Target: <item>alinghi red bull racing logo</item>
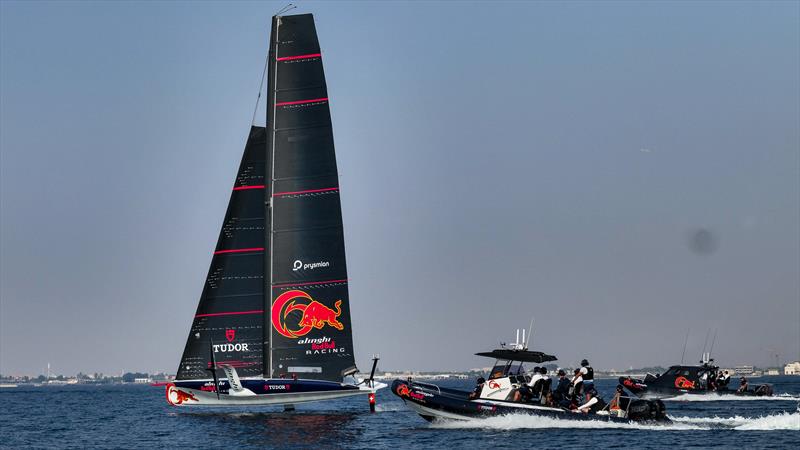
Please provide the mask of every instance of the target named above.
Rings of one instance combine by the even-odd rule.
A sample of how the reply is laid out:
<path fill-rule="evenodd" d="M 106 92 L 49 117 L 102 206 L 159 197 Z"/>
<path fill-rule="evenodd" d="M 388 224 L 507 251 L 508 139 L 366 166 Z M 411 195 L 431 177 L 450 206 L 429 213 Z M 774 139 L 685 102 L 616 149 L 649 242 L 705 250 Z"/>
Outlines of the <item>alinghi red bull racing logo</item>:
<path fill-rule="evenodd" d="M 327 325 L 339 330 L 344 330 L 344 325 L 337 319 L 341 314 L 341 300 L 335 301 L 334 310 L 313 299 L 308 293 L 298 290 L 290 290 L 277 297 L 272 307 L 271 318 L 274 329 L 280 334 L 289 338 L 296 338 L 305 335 L 315 328 L 320 330 Z M 287 323 L 287 319 L 293 311 L 300 311 L 302 316 L 295 324 Z"/>

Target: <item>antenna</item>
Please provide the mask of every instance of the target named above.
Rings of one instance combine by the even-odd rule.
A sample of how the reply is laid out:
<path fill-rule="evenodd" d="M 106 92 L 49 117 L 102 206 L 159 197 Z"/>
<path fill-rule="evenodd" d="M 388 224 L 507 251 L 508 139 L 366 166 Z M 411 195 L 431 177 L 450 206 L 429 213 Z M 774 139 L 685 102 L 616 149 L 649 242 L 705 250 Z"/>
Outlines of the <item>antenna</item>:
<path fill-rule="evenodd" d="M 702 350 L 701 359 L 704 357 L 708 339 L 710 333 L 710 329 L 708 329 L 707 332 L 704 342 L 703 348 Z"/>
<path fill-rule="evenodd" d="M 532 316 L 529 327 L 528 337 L 528 341 L 525 345 L 525 349 L 529 348 L 529 343 L 532 337 L 532 329 L 534 321 L 534 316 Z"/>
<path fill-rule="evenodd" d="M 708 353 L 709 353 L 709 360 L 711 357 L 711 355 L 713 351 L 713 349 L 717 334 L 718 329 L 715 329 L 715 330 L 712 341 L 711 346 Z"/>
<path fill-rule="evenodd" d="M 520 329 L 516 329 L 515 347 L 516 348 L 514 349 L 519 348 L 519 339 Z"/>
<path fill-rule="evenodd" d="M 688 338 L 690 329 L 691 328 L 687 327 L 687 332 L 685 337 L 685 341 L 684 343 L 682 356 L 681 361 L 681 365 L 683 365 L 684 361 L 685 353 L 688 341 Z"/>
<path fill-rule="evenodd" d="M 275 16 L 280 16 L 280 15 L 285 13 L 296 8 L 296 6 L 290 3 L 289 3 L 276 13 L 275 12 Z"/>

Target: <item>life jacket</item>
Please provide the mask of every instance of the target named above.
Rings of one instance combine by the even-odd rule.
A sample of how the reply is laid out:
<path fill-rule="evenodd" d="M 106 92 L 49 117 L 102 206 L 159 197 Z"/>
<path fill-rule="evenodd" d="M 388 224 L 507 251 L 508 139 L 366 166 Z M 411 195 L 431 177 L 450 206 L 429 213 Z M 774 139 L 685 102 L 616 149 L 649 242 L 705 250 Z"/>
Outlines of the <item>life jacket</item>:
<path fill-rule="evenodd" d="M 587 373 L 582 376 L 583 380 L 584 381 L 593 382 L 593 369 L 592 367 L 588 365 L 584 367 L 587 369 Z"/>

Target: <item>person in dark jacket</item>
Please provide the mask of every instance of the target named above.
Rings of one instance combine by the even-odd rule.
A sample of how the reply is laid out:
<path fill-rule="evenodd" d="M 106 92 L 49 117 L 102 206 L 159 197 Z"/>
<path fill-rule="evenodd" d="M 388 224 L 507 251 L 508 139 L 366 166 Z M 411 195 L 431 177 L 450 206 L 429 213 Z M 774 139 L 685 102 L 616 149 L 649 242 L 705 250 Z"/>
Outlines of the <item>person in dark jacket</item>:
<path fill-rule="evenodd" d="M 570 384 L 570 380 L 566 376 L 565 370 L 558 370 L 558 382 L 554 391 L 553 392 L 554 401 L 559 405 L 564 407 L 568 407 L 570 403 L 569 394 Z"/>
<path fill-rule="evenodd" d="M 483 388 L 485 381 L 484 377 L 479 377 L 476 382 L 476 386 L 474 390 L 469 394 L 469 398 L 470 400 L 479 398 Z"/>

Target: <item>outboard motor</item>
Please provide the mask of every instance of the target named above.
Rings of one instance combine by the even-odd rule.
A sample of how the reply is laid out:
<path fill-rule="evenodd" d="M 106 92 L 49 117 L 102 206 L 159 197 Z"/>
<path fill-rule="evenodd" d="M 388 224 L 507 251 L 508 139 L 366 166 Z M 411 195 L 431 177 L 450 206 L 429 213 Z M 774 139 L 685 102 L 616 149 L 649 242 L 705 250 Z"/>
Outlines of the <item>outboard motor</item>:
<path fill-rule="evenodd" d="M 628 410 L 628 418 L 635 421 L 660 421 L 666 419 L 666 408 L 661 400 L 633 400 Z"/>
<path fill-rule="evenodd" d="M 755 395 L 758 396 L 771 396 L 773 395 L 773 391 L 771 385 L 765 384 L 756 387 L 755 391 Z"/>

